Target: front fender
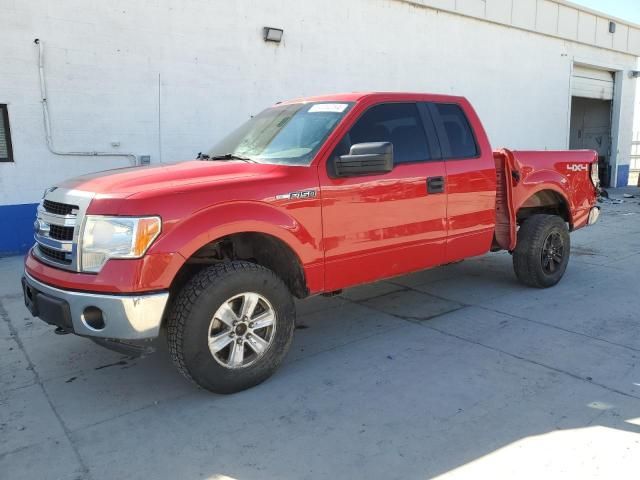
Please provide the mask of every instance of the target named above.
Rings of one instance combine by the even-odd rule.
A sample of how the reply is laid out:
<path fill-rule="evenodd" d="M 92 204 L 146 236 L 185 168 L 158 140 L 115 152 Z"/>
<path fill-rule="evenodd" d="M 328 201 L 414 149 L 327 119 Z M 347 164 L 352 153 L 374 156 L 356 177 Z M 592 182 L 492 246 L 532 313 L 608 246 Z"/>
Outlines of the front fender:
<path fill-rule="evenodd" d="M 151 250 L 177 252 L 186 259 L 190 258 L 195 252 L 205 245 L 219 238 L 232 234 L 246 232 L 254 232 L 267 234 L 279 239 L 288 245 L 299 257 L 303 265 L 311 264 L 322 261 L 322 256 L 320 248 L 320 236 L 313 235 L 303 224 L 285 211 L 266 203 L 251 201 L 218 204 L 199 211 L 172 225 L 166 235 L 162 236 Z"/>

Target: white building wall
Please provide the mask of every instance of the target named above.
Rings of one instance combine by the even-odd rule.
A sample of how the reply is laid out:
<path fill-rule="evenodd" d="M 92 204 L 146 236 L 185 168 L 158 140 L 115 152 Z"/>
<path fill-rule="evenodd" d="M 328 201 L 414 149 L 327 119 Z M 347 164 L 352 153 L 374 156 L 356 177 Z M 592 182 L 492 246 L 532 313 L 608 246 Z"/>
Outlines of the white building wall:
<path fill-rule="evenodd" d="M 633 139 L 636 141 L 640 141 L 640 76 L 635 79 L 635 106 L 634 110 L 633 131 Z M 640 72 L 640 58 L 636 70 L 636 71 Z"/>
<path fill-rule="evenodd" d="M 634 142 L 631 148 L 631 152 L 632 158 L 630 159 L 631 169 L 629 177 L 629 185 L 633 185 L 640 186 L 640 78 L 635 79 L 636 87 L 636 92 L 634 114 L 633 131 L 632 138 Z M 637 70 L 640 71 L 640 61 L 639 59 Z"/>
<path fill-rule="evenodd" d="M 519 6 L 505 15 L 512 0 L 460 1 L 440 0 L 447 9 L 463 8 L 466 16 L 398 0 L 297 0 L 248 1 L 196 0 L 178 2 L 170 0 L 92 2 L 88 1 L 0 0 L 0 103 L 8 103 L 15 163 L 0 165 L 0 206 L 38 202 L 44 188 L 67 177 L 130 164 L 127 158 L 61 157 L 50 154 L 45 145 L 39 90 L 35 37 L 43 41 L 54 141 L 59 150 L 94 150 L 151 155 L 152 162 L 188 159 L 208 147 L 237 124 L 274 102 L 297 96 L 353 90 L 406 90 L 466 95 L 476 107 L 494 145 L 523 149 L 567 148 L 571 69 L 573 60 L 619 70 L 619 164 L 629 163 L 635 81 L 626 74 L 637 66 L 635 28 L 626 26 L 627 43 L 613 37 L 607 49 L 588 45 L 589 15 L 593 16 L 593 43 L 603 44 L 597 16 L 549 1 L 536 2 L 536 19 L 532 28 L 528 0 L 513 0 Z M 262 26 L 284 28 L 282 45 L 262 41 Z M 472 17 L 483 16 L 509 25 L 486 22 Z"/>

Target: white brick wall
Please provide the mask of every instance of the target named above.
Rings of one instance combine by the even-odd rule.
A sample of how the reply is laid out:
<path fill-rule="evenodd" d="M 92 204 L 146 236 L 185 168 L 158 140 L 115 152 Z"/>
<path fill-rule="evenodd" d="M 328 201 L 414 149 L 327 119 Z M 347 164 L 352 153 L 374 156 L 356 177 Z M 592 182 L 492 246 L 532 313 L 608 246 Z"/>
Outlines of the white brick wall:
<path fill-rule="evenodd" d="M 0 205 L 37 202 L 44 188 L 62 179 L 92 171 L 127 166 L 127 158 L 73 158 L 53 156 L 46 150 L 40 104 L 35 37 L 44 41 L 48 89 L 55 144 L 60 150 L 97 150 L 151 155 L 152 162 L 164 161 L 187 159 L 211 145 L 239 122 L 276 101 L 302 95 L 359 90 L 418 90 L 466 95 L 475 104 L 494 145 L 521 148 L 566 148 L 567 142 L 570 67 L 573 59 L 624 70 L 637 67 L 637 59 L 632 55 L 555 38 L 394 0 L 304 0 L 292 1 L 206 0 L 88 1 L 0 0 L 0 102 L 9 105 L 15 164 L 0 164 Z M 620 152 L 630 143 L 634 81 L 625 76 L 622 85 Z M 282 45 L 267 44 L 260 38 L 265 24 L 285 29 Z M 486 16 L 499 15 L 498 0 L 488 3 Z M 158 123 L 159 75 L 162 137 L 160 142 Z M 479 13 L 478 5 L 468 5 L 471 14 Z"/>

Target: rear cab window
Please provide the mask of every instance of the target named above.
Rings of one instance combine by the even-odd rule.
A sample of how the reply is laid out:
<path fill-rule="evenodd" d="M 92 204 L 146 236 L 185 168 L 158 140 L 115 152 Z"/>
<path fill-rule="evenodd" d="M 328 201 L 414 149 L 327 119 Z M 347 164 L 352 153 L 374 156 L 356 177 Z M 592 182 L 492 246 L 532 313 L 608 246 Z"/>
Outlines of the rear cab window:
<path fill-rule="evenodd" d="M 479 149 L 473 131 L 463 110 L 458 104 L 452 103 L 429 103 L 428 107 L 434 122 L 440 143 L 443 159 L 457 159 L 474 158 L 479 155 Z"/>

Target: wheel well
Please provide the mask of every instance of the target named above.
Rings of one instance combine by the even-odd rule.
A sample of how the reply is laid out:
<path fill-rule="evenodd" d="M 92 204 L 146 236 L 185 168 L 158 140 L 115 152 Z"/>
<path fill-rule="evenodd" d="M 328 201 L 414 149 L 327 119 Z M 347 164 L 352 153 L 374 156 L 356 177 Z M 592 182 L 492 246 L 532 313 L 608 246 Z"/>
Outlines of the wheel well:
<path fill-rule="evenodd" d="M 517 224 L 521 225 L 526 219 L 535 214 L 550 214 L 559 216 L 572 227 L 570 219 L 570 212 L 568 204 L 565 198 L 557 192 L 552 190 L 541 190 L 530 197 L 523 203 L 517 213 Z"/>
<path fill-rule="evenodd" d="M 296 254 L 286 243 L 271 235 L 255 232 L 244 232 L 223 237 L 206 244 L 193 254 L 185 263 L 176 276 L 171 287 L 172 292 L 177 292 L 197 272 L 209 265 L 222 262 L 236 260 L 244 260 L 261 265 L 275 272 L 284 282 L 295 297 L 303 298 L 309 295 L 302 265 Z"/>

